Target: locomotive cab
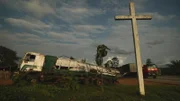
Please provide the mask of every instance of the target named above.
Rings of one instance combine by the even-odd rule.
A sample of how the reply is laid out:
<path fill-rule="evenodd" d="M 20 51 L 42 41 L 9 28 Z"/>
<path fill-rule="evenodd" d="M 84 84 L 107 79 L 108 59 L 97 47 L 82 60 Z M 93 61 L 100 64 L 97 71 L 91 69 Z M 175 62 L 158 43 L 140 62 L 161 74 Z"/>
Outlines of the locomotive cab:
<path fill-rule="evenodd" d="M 42 71 L 42 69 L 44 62 L 45 58 L 44 55 L 40 54 L 41 53 L 27 52 L 24 56 L 20 64 L 20 68 L 19 66 L 20 71 Z"/>

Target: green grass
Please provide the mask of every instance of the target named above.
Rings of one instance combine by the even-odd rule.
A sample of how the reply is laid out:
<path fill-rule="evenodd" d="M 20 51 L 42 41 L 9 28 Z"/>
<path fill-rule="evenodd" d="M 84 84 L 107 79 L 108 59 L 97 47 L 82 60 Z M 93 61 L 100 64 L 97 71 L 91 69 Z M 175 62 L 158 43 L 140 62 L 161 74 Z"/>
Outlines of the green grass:
<path fill-rule="evenodd" d="M 146 96 L 142 96 L 138 95 L 138 86 L 117 85 L 112 85 L 100 87 L 101 86 L 85 85 L 80 85 L 80 86 L 79 90 L 72 90 L 60 88 L 57 87 L 52 85 L 40 85 L 36 84 L 38 85 L 33 85 L 20 87 L 14 86 L 0 86 L 0 97 L 1 101 L 180 101 L 180 87 L 178 86 L 169 86 L 165 85 L 161 86 L 157 86 L 153 85 L 145 86 L 146 92 Z"/>

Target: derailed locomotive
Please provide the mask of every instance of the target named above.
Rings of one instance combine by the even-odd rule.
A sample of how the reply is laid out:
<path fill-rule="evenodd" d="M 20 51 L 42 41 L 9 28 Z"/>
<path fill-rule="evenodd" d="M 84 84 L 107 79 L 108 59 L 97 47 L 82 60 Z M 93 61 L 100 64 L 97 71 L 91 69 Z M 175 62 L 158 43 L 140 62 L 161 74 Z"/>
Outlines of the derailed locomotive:
<path fill-rule="evenodd" d="M 44 55 L 40 53 L 32 52 L 26 52 L 19 66 L 19 72 L 22 73 L 27 73 L 30 80 L 34 80 L 42 82 L 50 81 L 52 82 L 56 82 L 63 81 L 63 79 L 69 76 L 75 77 L 77 81 L 83 83 L 87 83 L 87 82 L 99 84 L 106 83 L 110 83 L 115 82 L 120 75 L 119 76 L 120 72 L 117 69 L 101 67 L 102 66 L 97 66 L 92 64 L 86 63 L 72 59 L 64 57 L 59 57 L 47 55 Z"/>

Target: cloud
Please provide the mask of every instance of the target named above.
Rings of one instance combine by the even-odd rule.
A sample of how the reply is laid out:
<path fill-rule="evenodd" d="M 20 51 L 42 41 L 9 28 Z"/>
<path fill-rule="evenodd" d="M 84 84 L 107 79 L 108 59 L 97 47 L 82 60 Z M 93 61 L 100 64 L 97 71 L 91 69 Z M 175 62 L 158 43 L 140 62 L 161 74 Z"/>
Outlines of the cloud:
<path fill-rule="evenodd" d="M 70 33 L 71 34 L 67 33 L 63 33 L 53 32 L 48 32 L 48 34 L 53 40 L 57 40 L 69 42 L 75 42 L 76 38 Z"/>
<path fill-rule="evenodd" d="M 170 61 L 174 60 L 178 60 L 178 58 L 174 56 L 164 56 L 162 59 L 157 61 L 156 64 L 164 66 L 167 64 L 170 64 Z"/>
<path fill-rule="evenodd" d="M 44 1 L 40 0 L 22 0 L 10 1 L 8 0 L 4 2 L 4 4 L 10 7 L 19 11 L 21 11 L 32 15 L 39 18 L 43 17 L 49 14 L 50 14 L 54 15 L 55 13 L 55 6 L 56 6 L 54 1 L 48 2 L 49 0 Z"/>
<path fill-rule="evenodd" d="M 83 38 L 88 38 L 89 36 L 90 35 L 85 32 L 74 32 L 74 35 L 76 35 L 76 37 Z"/>
<path fill-rule="evenodd" d="M 82 44 L 82 48 L 84 45 L 88 45 L 92 43 L 94 41 L 92 39 L 88 38 L 81 37 L 77 37 L 77 35 L 73 32 L 56 32 L 50 31 L 52 32 L 47 32 L 47 34 L 50 38 L 50 40 L 53 40 L 61 43 L 62 42 L 68 42 L 74 44 L 78 44 L 80 47 Z"/>
<path fill-rule="evenodd" d="M 28 46 L 32 45 L 36 46 L 37 45 L 41 45 L 43 43 L 48 43 L 48 40 L 46 39 L 44 39 L 36 35 L 28 33 L 15 33 L 5 30 L 4 31 L 0 31 L 1 34 L 0 35 L 1 44 L 9 44 L 6 46 L 10 46 L 13 47 L 17 45 L 23 45 L 23 44 Z M 9 40 L 11 41 L 6 41 Z"/>
<path fill-rule="evenodd" d="M 57 9 L 57 14 L 58 18 L 59 18 L 64 21 L 68 23 L 79 22 L 83 22 L 81 21 L 85 20 L 85 18 L 91 17 L 97 15 L 102 14 L 102 12 L 96 9 L 79 8 L 75 8 L 72 6 L 73 7 L 68 8 L 70 7 L 66 7 Z"/>
<path fill-rule="evenodd" d="M 0 30 L 0 38 L 1 44 L 9 44 L 8 41 L 8 40 L 11 41 L 17 41 L 19 39 L 17 37 L 8 31 L 6 30 Z M 12 44 L 13 44 L 13 43 L 12 42 Z"/>
<path fill-rule="evenodd" d="M 50 28 L 50 25 L 44 24 L 46 23 L 39 21 L 41 20 L 34 19 L 29 21 L 24 19 L 9 18 L 6 18 L 5 21 L 11 25 L 15 27 L 25 28 L 28 29 L 32 30 L 33 29 L 41 29 Z"/>
<path fill-rule="evenodd" d="M 116 14 L 129 14 L 129 2 L 132 2 L 132 0 L 100 0 L 100 4 L 99 5 L 104 11 L 109 12 L 114 12 Z M 146 9 L 145 8 L 145 3 L 149 0 L 133 0 L 135 4 L 135 9 L 139 11 L 142 10 Z"/>
<path fill-rule="evenodd" d="M 103 14 L 103 11 L 99 9 L 90 7 L 85 0 L 80 1 L 78 1 L 82 3 L 78 3 L 77 0 L 74 1 L 74 0 L 72 2 L 68 3 L 61 3 L 61 6 L 59 7 L 57 7 L 56 12 L 57 15 L 56 16 L 63 21 L 65 21 L 67 23 L 82 23 L 86 22 L 84 20 L 90 17 L 92 17 L 98 15 Z"/>
<path fill-rule="evenodd" d="M 77 57 L 85 57 L 90 60 L 94 60 L 97 45 L 104 44 L 113 50 L 108 53 L 108 57 L 121 55 L 127 58 L 127 60 L 122 62 L 130 62 L 134 61 L 134 55 L 132 50 L 134 50 L 133 41 L 132 30 L 130 21 L 115 21 L 113 16 L 118 15 L 129 15 L 129 0 L 106 0 L 94 1 L 82 0 L 45 0 L 47 1 L 39 0 L 4 0 L 5 5 L 8 11 L 7 14 L 10 14 L 9 18 L 5 18 L 6 15 L 2 15 L 5 20 L 5 25 L 3 22 L 1 27 L 0 36 L 0 44 L 10 47 L 14 47 L 15 51 L 16 49 L 19 54 L 29 51 L 34 51 L 46 54 L 60 56 L 61 54 L 66 55 Z M 160 57 L 166 55 L 167 57 L 173 55 L 178 57 L 178 53 L 179 49 L 178 43 L 180 43 L 179 38 L 179 32 L 178 28 L 176 24 L 180 23 L 175 21 L 178 18 L 176 14 L 167 15 L 162 11 L 158 10 L 155 12 L 146 12 L 143 14 L 151 14 L 153 18 L 151 21 L 138 21 L 138 28 L 141 48 L 144 53 L 142 56 L 145 59 L 150 56 L 154 59 L 161 60 Z M 148 10 L 145 9 L 150 6 L 144 5 L 147 0 L 134 0 L 137 14 Z M 9 31 L 2 31 L 3 27 L 4 28 Z M 154 49 L 150 50 L 146 47 L 151 47 Z M 154 45 L 158 45 L 158 47 L 153 47 Z M 13 11 L 13 14 L 8 12 Z"/>
<path fill-rule="evenodd" d="M 103 26 L 101 25 L 74 25 L 73 27 L 75 31 L 89 33 L 101 33 L 105 30 L 107 29 Z"/>
<path fill-rule="evenodd" d="M 113 47 L 109 48 L 112 50 L 110 51 L 111 53 L 121 55 L 119 54 L 124 55 L 129 55 L 135 53 L 131 51 L 125 51 L 127 50 L 120 49 L 117 47 L 111 48 Z"/>
<path fill-rule="evenodd" d="M 152 46 L 153 45 L 158 45 L 164 43 L 164 40 L 156 40 L 154 41 L 149 42 L 145 43 Z"/>
<path fill-rule="evenodd" d="M 14 35 L 17 35 L 15 36 L 23 39 L 24 38 L 41 38 L 38 36 L 33 34 L 27 33 L 18 33 Z"/>
<path fill-rule="evenodd" d="M 147 12 L 149 13 L 145 12 L 144 15 L 152 15 L 152 19 L 155 19 L 157 21 L 168 21 L 174 19 L 172 18 L 176 18 L 176 15 L 163 15 L 157 12 Z"/>
<path fill-rule="evenodd" d="M 126 61 L 127 57 L 123 56 L 121 56 L 115 55 L 117 56 L 112 56 L 106 57 L 106 61 L 105 59 L 104 64 L 109 60 L 110 60 L 114 57 L 117 57 L 119 61 L 119 66 L 124 65 L 122 64 L 126 64 L 124 62 Z"/>

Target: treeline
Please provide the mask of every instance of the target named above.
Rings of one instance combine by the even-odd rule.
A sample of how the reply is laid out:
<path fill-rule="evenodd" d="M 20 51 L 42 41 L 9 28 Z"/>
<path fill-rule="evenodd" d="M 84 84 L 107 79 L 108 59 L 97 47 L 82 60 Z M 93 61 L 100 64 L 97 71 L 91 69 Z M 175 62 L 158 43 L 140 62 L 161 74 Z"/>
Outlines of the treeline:
<path fill-rule="evenodd" d="M 165 66 L 167 66 L 167 68 L 161 68 L 161 74 L 164 75 L 180 75 L 180 60 L 171 60 L 173 61 L 169 61 L 171 62 Z"/>
<path fill-rule="evenodd" d="M 10 49 L 3 46 L 0 46 L 0 70 L 5 70 L 3 69 L 7 70 L 12 71 L 16 70 L 18 66 L 17 61 L 19 60 L 19 56 L 18 58 L 16 51 Z"/>

